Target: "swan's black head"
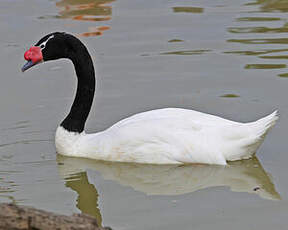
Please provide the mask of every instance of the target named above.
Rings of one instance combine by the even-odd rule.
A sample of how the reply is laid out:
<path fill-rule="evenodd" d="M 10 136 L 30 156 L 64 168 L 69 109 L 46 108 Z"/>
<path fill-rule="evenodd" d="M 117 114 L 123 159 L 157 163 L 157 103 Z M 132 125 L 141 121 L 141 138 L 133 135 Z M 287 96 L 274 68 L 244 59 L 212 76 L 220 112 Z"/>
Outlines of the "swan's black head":
<path fill-rule="evenodd" d="M 24 57 L 27 62 L 22 68 L 23 72 L 35 65 L 45 61 L 54 60 L 62 58 L 70 58 L 70 57 L 74 52 L 73 43 L 77 43 L 78 39 L 72 35 L 62 32 L 56 32 L 49 34 L 40 39 L 37 43 L 28 50 L 25 52 Z"/>

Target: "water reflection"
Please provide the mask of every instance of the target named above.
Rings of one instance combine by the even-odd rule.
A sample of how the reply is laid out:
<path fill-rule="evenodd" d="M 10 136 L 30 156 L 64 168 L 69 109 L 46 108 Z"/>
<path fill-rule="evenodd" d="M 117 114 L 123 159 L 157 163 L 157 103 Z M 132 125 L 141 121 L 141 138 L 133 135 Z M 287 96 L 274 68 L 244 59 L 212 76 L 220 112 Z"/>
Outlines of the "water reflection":
<path fill-rule="evenodd" d="M 79 172 L 77 173 L 68 175 L 68 177 L 65 177 L 65 182 L 66 180 L 65 186 L 70 188 L 78 194 L 77 203 L 77 208 L 81 210 L 83 214 L 84 213 L 95 217 L 99 226 L 102 226 L 102 219 L 100 211 L 98 207 L 98 192 L 94 186 L 94 185 L 89 183 L 88 179 L 87 174 L 86 172 Z"/>
<path fill-rule="evenodd" d="M 247 55 L 250 56 L 248 55 L 256 56 L 266 54 L 281 52 L 285 52 L 288 51 L 288 49 L 272 49 L 274 50 L 268 49 L 264 49 L 262 50 L 246 51 L 227 51 L 224 53 L 230 54 L 228 53 L 233 54 Z M 263 55 L 262 57 L 264 57 Z"/>
<path fill-rule="evenodd" d="M 236 21 L 242 25 L 227 28 L 227 31 L 232 34 L 245 36 L 244 38 L 228 39 L 227 42 L 249 45 L 250 50 L 238 50 L 226 52 L 224 53 L 230 53 L 246 55 L 253 55 L 262 59 L 271 60 L 273 59 L 273 63 L 246 64 L 245 69 L 275 69 L 286 68 L 286 65 L 285 65 L 279 61 L 288 58 L 288 55 L 277 55 L 269 56 L 270 53 L 286 52 L 288 50 L 279 48 L 279 46 L 288 44 L 288 39 L 283 34 L 288 32 L 288 24 L 286 21 L 286 15 L 282 14 L 288 11 L 288 0 L 259 0 L 246 4 L 249 10 L 243 16 L 237 18 Z M 272 12 L 279 12 L 276 17 L 268 14 Z M 255 12 L 255 6 L 259 6 L 257 12 Z M 275 37 L 265 37 L 271 34 Z M 253 50 L 256 46 L 258 50 Z M 253 8 L 249 9 L 249 5 Z M 247 17 L 247 13 L 251 15 Z M 278 60 L 278 64 L 274 62 Z M 271 45 L 277 46 L 275 48 Z M 264 49 L 259 49 L 260 47 Z M 269 44 L 269 48 L 267 48 Z"/>
<path fill-rule="evenodd" d="M 226 41 L 230 42 L 234 42 L 246 44 L 288 44 L 288 38 L 273 38 L 265 39 L 267 38 L 261 39 L 263 38 L 258 38 L 256 39 L 231 39 Z"/>
<path fill-rule="evenodd" d="M 267 174 L 256 157 L 252 159 L 243 161 L 233 162 L 225 167 L 212 165 L 149 165 L 106 162 L 102 162 L 93 160 L 72 158 L 68 157 L 58 156 L 57 159 L 59 167 L 59 174 L 69 183 L 69 187 L 76 191 L 79 196 L 77 206 L 85 213 L 84 202 L 89 206 L 94 205 L 97 207 L 96 203 L 98 196 L 97 190 L 90 185 L 87 179 L 86 170 L 91 169 L 100 172 L 104 179 L 116 181 L 122 185 L 131 187 L 135 190 L 150 195 L 177 195 L 189 193 L 211 187 L 226 186 L 235 192 L 244 192 L 256 194 L 265 199 L 279 200 L 280 196 L 277 192 L 271 179 Z M 91 200 L 87 197 L 82 199 L 79 197 L 84 195 L 90 194 Z M 97 209 L 94 210 L 94 216 L 101 216 Z M 70 178 L 75 178 L 76 174 L 84 183 Z M 78 205 L 80 200 L 83 201 L 82 205 Z M 84 186 L 80 186 L 81 182 Z M 71 184 L 78 184 L 75 186 Z"/>
<path fill-rule="evenodd" d="M 288 73 L 281 73 L 283 74 L 278 74 L 279 77 L 286 78 L 288 77 Z"/>
<path fill-rule="evenodd" d="M 284 64 L 247 64 L 245 67 L 245 69 L 279 69 L 286 68 L 286 65 Z"/>
<path fill-rule="evenodd" d="M 69 18 L 74 20 L 87 21 L 94 22 L 94 23 L 98 22 L 107 21 L 111 19 L 112 12 L 112 8 L 109 4 L 116 0 L 62 0 L 57 2 L 56 1 L 56 6 L 61 10 L 59 13 L 61 18 Z M 104 34 L 102 32 L 111 28 L 108 26 L 92 26 L 87 29 L 90 31 L 80 34 L 83 36 L 98 36 Z"/>
<path fill-rule="evenodd" d="M 245 4 L 248 5 L 261 5 L 260 9 L 262 13 L 263 12 L 273 12 L 277 11 L 282 12 L 288 12 L 288 1 L 286 0 L 258 0 L 256 1 L 251 3 Z"/>
<path fill-rule="evenodd" d="M 198 7 L 173 7 L 173 12 L 178 13 L 202 13 L 204 12 L 204 8 Z"/>
<path fill-rule="evenodd" d="M 14 181 L 10 181 L 4 178 L 11 173 L 14 173 L 14 171 L 0 171 L 0 200 L 6 199 L 4 200 L 9 202 L 16 203 L 16 201 L 14 197 L 11 194 L 15 192 L 15 189 L 17 186 Z"/>
<path fill-rule="evenodd" d="M 241 21 L 254 22 L 264 22 L 275 21 L 279 21 L 282 19 L 278 17 L 260 17 L 254 16 L 256 17 L 243 17 L 237 18 L 237 21 Z"/>
<path fill-rule="evenodd" d="M 181 51 L 177 51 L 165 52 L 159 54 L 161 55 L 198 55 L 208 52 L 212 51 L 210 50 L 183 50 Z"/>
<path fill-rule="evenodd" d="M 262 26 L 248 27 L 232 27 L 228 28 L 228 31 L 231 33 L 287 33 L 288 31 L 288 23 L 283 23 L 285 24 L 281 27 L 275 28 L 271 28 Z"/>
<path fill-rule="evenodd" d="M 225 95 L 221 95 L 220 97 L 229 98 L 236 98 L 241 97 L 239 95 L 235 94 L 223 94 Z"/>
<path fill-rule="evenodd" d="M 185 42 L 181 39 L 172 39 L 168 41 L 169 43 L 180 42 Z"/>

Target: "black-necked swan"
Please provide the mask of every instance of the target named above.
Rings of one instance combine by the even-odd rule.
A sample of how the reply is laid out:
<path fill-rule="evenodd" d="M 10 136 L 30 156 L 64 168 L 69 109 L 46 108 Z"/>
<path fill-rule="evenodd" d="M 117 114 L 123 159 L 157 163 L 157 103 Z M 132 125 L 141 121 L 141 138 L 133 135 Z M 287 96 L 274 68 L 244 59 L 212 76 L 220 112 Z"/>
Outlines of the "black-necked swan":
<path fill-rule="evenodd" d="M 24 57 L 28 62 L 22 68 L 22 72 L 41 62 L 63 58 L 70 59 L 74 65 L 78 81 L 77 90 L 70 112 L 57 129 L 55 139 L 57 153 L 68 156 L 82 157 L 110 161 L 146 163 L 153 164 L 173 164 L 196 163 L 214 164 L 225 165 L 227 161 L 231 161 L 251 158 L 264 139 L 265 135 L 278 118 L 276 111 L 265 117 L 254 122 L 244 123 L 235 122 L 212 115 L 181 108 L 166 108 L 149 111 L 137 114 L 120 121 L 104 131 L 93 134 L 85 134 L 84 127 L 92 105 L 95 89 L 95 75 L 93 63 L 88 50 L 80 40 L 72 35 L 60 32 L 56 32 L 47 35 L 25 52 Z"/>

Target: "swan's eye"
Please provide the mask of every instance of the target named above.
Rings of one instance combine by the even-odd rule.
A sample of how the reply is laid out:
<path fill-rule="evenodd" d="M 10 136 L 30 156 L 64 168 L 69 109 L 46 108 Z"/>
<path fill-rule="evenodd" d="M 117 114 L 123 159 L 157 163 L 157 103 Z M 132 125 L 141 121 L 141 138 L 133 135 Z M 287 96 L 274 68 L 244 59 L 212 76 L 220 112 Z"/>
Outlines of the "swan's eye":
<path fill-rule="evenodd" d="M 42 43 L 40 46 L 41 49 L 44 49 L 45 47 L 44 43 L 43 45 Z"/>

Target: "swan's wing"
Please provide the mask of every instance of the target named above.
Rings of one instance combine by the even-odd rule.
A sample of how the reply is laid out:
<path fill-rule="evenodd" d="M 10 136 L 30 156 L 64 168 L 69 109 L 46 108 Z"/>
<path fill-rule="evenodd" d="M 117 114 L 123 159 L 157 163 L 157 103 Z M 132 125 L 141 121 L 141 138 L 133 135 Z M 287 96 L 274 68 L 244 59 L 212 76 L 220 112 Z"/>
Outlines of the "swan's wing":
<path fill-rule="evenodd" d="M 213 126 L 233 124 L 239 124 L 239 123 L 232 121 L 216 116 L 196 111 L 192 110 L 185 109 L 179 108 L 165 108 L 163 109 L 158 109 L 140 113 L 133 115 L 118 122 L 111 127 L 112 128 L 119 128 L 126 125 L 134 123 L 147 121 L 151 120 L 155 120 L 159 121 L 159 119 L 171 119 L 172 122 L 175 119 L 183 119 L 183 122 L 181 124 L 186 125 L 185 120 L 193 121 L 195 123 L 208 125 L 206 126 Z"/>
<path fill-rule="evenodd" d="M 101 134 L 91 135 L 87 135 L 85 143 L 80 146 L 86 146 L 86 151 L 93 150 L 95 145 L 102 145 L 105 151 L 112 161 L 118 161 L 165 164 L 166 163 L 186 163 L 191 162 L 196 163 L 227 164 L 219 148 L 221 144 L 222 140 L 219 134 L 221 126 L 220 125 L 215 128 L 215 123 L 208 125 L 204 122 L 200 121 L 194 122 L 194 118 L 182 116 L 155 116 L 147 118 L 146 116 L 135 119 L 132 117 L 128 120 L 118 123 Z M 99 139 L 102 139 L 101 143 L 99 144 Z"/>
<path fill-rule="evenodd" d="M 103 132 L 92 135 L 86 135 L 81 144 L 83 152 L 87 153 L 90 158 L 94 154 L 99 159 L 115 161 L 119 161 L 162 164 L 169 163 L 193 163 L 226 164 L 226 160 L 236 160 L 250 158 L 255 152 L 261 142 L 264 131 L 271 127 L 270 123 L 276 119 L 274 113 L 254 123 L 240 123 L 231 121 L 215 116 L 191 110 L 179 109 L 160 109 L 137 114 L 121 121 L 117 123 L 110 128 Z M 261 132 L 259 133 L 259 126 Z"/>

